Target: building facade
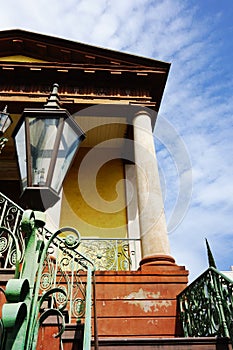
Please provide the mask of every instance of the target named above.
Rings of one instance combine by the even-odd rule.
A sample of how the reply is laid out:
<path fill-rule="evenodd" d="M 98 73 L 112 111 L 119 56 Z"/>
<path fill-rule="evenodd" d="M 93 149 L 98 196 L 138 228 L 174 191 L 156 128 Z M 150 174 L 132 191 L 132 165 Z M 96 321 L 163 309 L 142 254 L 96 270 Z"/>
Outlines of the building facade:
<path fill-rule="evenodd" d="M 170 67 L 168 63 L 95 47 L 62 39 L 19 30 L 0 31 L 0 103 L 3 110 L 6 104 L 13 121 L 6 135 L 9 140 L 1 155 L 0 178 L 0 191 L 20 206 L 21 189 L 16 150 L 11 136 L 24 109 L 25 108 L 42 108 L 46 101 L 54 83 L 59 83 L 59 95 L 62 108 L 67 109 L 86 135 L 64 181 L 59 201 L 46 211 L 48 230 L 53 231 L 60 227 L 72 226 L 80 232 L 82 240 L 80 248 L 95 263 L 95 313 L 97 317 L 99 343 L 104 348 L 110 347 L 155 348 L 156 339 L 159 347 L 158 340 L 172 338 L 182 335 L 177 313 L 177 296 L 187 285 L 188 272 L 181 266 L 177 266 L 170 252 L 153 135 L 155 125 Z M 51 342 L 53 332 L 51 322 L 41 333 L 38 348 L 46 348 Z M 71 339 L 74 335 L 76 320 L 72 319 L 66 327 L 74 332 L 64 340 L 64 349 L 73 349 L 75 341 Z M 6 268 L 2 268 L 3 285 L 9 276 Z M 54 348 L 58 349 L 59 343 L 55 343 Z"/>

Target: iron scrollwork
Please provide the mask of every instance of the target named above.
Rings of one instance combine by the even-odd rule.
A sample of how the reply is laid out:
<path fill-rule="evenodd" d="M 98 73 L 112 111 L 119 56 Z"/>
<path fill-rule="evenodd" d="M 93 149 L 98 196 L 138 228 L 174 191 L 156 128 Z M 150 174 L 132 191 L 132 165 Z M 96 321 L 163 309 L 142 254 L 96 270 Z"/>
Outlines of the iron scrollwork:
<path fill-rule="evenodd" d="M 24 238 L 21 230 L 20 223 L 22 218 L 23 212 L 21 208 L 11 201 L 7 199 L 4 195 L 0 194 L 0 228 L 1 226 L 0 233 L 0 263 L 2 268 L 11 268 L 15 266 L 16 260 L 16 248 L 12 236 L 8 234 L 9 231 L 16 237 L 19 248 L 22 255 L 24 254 L 25 249 Z"/>
<path fill-rule="evenodd" d="M 229 337 L 233 344 L 233 322 L 232 318 L 233 310 L 233 282 L 213 267 L 211 267 L 205 272 L 181 293 L 178 297 L 180 309 L 180 316 L 185 336 L 203 337 L 210 336 Z"/>
<path fill-rule="evenodd" d="M 91 239 L 84 240 L 83 239 L 81 243 L 80 248 L 81 251 L 92 260 L 97 270 L 117 270 L 121 271 L 130 270 L 132 265 L 132 261 L 131 257 L 135 255 L 135 250 L 130 248 L 130 240 L 126 239 L 95 239 L 97 240 Z"/>
<path fill-rule="evenodd" d="M 0 202 L 0 206 L 3 206 L 1 220 L 0 233 L 0 247 L 3 253 L 8 250 L 12 251 L 15 258 L 11 260 L 9 255 L 6 255 L 8 268 L 15 265 L 15 278 L 8 281 L 5 292 L 7 301 L 3 306 L 1 328 L 3 335 L 1 339 L 3 348 L 8 348 L 14 350 L 24 349 L 31 350 L 36 348 L 37 337 L 40 326 L 49 315 L 57 315 L 61 322 L 56 336 L 60 336 L 65 329 L 65 316 L 68 312 L 66 323 L 83 317 L 86 310 L 86 290 L 87 286 L 86 275 L 83 271 L 89 269 L 94 272 L 94 267 L 91 261 L 78 252 L 80 237 L 78 231 L 73 228 L 66 227 L 52 233 L 45 229 L 44 213 L 27 210 L 23 212 L 2 196 Z M 12 212 L 16 213 L 16 217 L 12 216 Z M 18 223 L 20 218 L 20 226 Z"/>

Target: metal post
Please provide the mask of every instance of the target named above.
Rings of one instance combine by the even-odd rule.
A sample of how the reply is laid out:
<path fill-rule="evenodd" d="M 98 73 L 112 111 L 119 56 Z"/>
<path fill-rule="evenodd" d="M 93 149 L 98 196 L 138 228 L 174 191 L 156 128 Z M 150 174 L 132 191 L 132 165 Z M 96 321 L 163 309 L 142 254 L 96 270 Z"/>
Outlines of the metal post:
<path fill-rule="evenodd" d="M 211 270 L 215 272 L 213 273 L 212 274 L 213 282 L 216 293 L 216 299 L 219 309 L 221 319 L 222 323 L 222 328 L 224 332 L 224 336 L 230 338 L 230 334 L 227 325 L 227 323 L 222 302 L 221 292 L 221 288 L 219 284 L 217 272 L 215 268 L 214 267 L 210 267 Z"/>
<path fill-rule="evenodd" d="M 92 280 L 92 271 L 91 267 L 88 266 L 87 275 L 86 294 L 86 301 L 85 318 L 84 335 L 84 339 L 83 350 L 87 350 L 91 349 L 91 310 L 92 288 L 91 284 Z"/>
<path fill-rule="evenodd" d="M 9 350 L 29 349 L 27 345 L 30 321 L 32 316 L 31 309 L 34 291 L 34 285 L 38 267 L 36 263 L 40 252 L 40 248 L 37 241 L 36 234 L 38 227 L 35 223 L 34 213 L 31 211 L 25 211 L 21 224 L 22 229 L 25 233 L 26 248 L 22 263 L 20 263 L 20 256 L 17 257 L 17 263 L 15 275 L 15 278 L 8 281 L 6 288 L 6 296 L 7 302 L 3 307 L 3 316 L 2 318 L 3 324 L 6 330 L 6 335 L 3 348 Z M 12 235 L 15 245 L 17 241 L 14 235 Z M 40 220 L 41 225 L 45 224 L 46 221 Z M 11 309 L 17 311 L 11 313 Z"/>

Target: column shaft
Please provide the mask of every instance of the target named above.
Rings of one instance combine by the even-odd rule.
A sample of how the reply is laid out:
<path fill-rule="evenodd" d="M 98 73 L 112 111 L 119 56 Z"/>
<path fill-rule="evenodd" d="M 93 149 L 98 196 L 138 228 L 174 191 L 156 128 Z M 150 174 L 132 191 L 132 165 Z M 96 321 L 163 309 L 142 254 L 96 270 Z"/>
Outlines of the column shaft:
<path fill-rule="evenodd" d="M 160 184 L 157 162 L 156 156 L 150 116 L 146 111 L 141 111 L 135 116 L 133 121 L 134 131 L 134 141 L 135 161 L 137 180 L 138 201 L 139 209 L 139 217 L 142 253 L 142 260 L 158 260 L 162 259 L 174 261 L 174 259 L 170 257 L 170 250 L 165 217 L 164 208 Z"/>

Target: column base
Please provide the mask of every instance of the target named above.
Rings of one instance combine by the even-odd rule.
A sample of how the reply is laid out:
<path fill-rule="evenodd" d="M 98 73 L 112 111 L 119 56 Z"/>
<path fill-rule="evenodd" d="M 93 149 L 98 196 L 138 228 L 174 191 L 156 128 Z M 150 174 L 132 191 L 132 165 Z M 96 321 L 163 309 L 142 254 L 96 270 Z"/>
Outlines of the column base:
<path fill-rule="evenodd" d="M 168 255 L 154 255 L 152 256 L 147 256 L 143 258 L 140 262 L 140 268 L 138 269 L 143 269 L 149 267 L 149 268 L 155 266 L 153 267 L 168 268 L 173 267 L 177 267 L 176 263 L 175 265 L 175 260 L 172 256 Z"/>

